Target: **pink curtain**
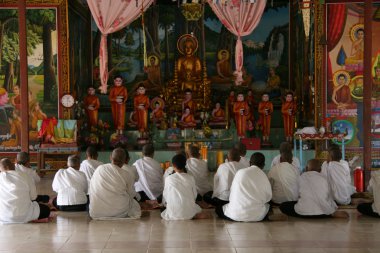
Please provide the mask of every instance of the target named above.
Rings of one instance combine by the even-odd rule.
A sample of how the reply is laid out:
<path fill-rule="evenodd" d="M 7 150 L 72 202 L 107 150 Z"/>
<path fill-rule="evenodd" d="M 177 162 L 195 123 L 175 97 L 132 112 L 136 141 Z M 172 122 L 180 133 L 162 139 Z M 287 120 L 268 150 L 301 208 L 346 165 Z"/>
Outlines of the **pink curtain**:
<path fill-rule="evenodd" d="M 235 49 L 236 80 L 235 84 L 241 84 L 243 81 L 242 77 L 243 55 L 243 47 L 241 37 L 251 34 L 260 22 L 262 15 L 266 5 L 266 0 L 258 0 L 253 4 L 248 1 L 234 0 L 222 4 L 220 1 L 208 0 L 209 5 L 225 27 L 232 33 L 237 36 L 236 48 Z"/>
<path fill-rule="evenodd" d="M 137 0 L 139 1 L 133 0 L 87 0 L 92 15 L 98 27 L 102 34 L 99 53 L 99 64 L 101 85 L 100 89 L 102 93 L 107 93 L 108 69 L 108 60 L 107 39 L 107 35 L 115 32 L 123 28 L 131 23 L 141 15 L 142 11 L 144 11 L 152 4 L 153 0 Z"/>

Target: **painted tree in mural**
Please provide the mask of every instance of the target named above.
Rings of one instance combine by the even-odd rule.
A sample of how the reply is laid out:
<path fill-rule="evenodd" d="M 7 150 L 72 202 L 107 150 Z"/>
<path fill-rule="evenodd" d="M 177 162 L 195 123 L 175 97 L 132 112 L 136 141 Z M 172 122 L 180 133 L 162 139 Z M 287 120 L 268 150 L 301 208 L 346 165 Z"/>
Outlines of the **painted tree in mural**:
<path fill-rule="evenodd" d="M 27 13 L 28 20 L 34 25 L 36 29 L 42 28 L 43 53 L 44 91 L 44 102 L 55 100 L 57 93 L 57 88 L 56 71 L 54 62 L 52 42 L 52 33 L 56 28 L 56 14 L 54 10 L 48 9 L 39 9 L 37 10 L 28 10 Z"/>
<path fill-rule="evenodd" d="M 5 9 L 1 11 L 0 20 L 0 72 L 5 74 L 4 75 L 4 87 L 7 91 L 8 90 L 13 86 L 14 72 L 14 62 L 9 63 L 11 62 L 6 61 L 3 59 L 3 55 L 4 47 L 3 48 L 4 41 L 4 37 L 9 33 L 17 32 L 17 11 L 15 10 L 9 9 Z"/>
<path fill-rule="evenodd" d="M 169 55 L 170 55 L 169 36 L 169 31 L 170 27 L 174 25 L 175 19 L 175 9 L 171 6 L 160 5 L 159 8 L 160 6 L 159 12 L 160 10 L 161 15 L 159 15 L 159 27 L 163 29 L 164 29 L 165 51 L 165 66 L 164 70 L 165 76 L 164 75 L 165 80 L 168 80 L 170 76 Z"/>

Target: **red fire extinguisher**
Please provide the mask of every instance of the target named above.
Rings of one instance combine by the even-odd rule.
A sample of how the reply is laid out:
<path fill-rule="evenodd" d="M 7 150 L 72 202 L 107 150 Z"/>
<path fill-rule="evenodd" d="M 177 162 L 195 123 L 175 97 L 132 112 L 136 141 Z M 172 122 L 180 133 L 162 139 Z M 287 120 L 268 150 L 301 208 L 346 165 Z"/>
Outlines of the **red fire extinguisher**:
<path fill-rule="evenodd" d="M 354 183 L 357 192 L 363 192 L 364 190 L 364 173 L 362 168 L 360 167 L 356 167 L 356 169 L 354 171 Z"/>

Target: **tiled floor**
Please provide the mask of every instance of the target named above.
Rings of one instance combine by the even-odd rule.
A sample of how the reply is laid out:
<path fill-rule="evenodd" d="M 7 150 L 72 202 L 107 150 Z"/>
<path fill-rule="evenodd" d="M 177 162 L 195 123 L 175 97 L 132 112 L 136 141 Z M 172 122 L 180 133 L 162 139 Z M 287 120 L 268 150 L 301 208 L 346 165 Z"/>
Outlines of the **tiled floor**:
<path fill-rule="evenodd" d="M 153 211 L 147 216 L 139 220 L 107 221 L 92 221 L 86 213 L 65 213 L 59 212 L 55 221 L 51 223 L 43 224 L 0 225 L 0 252 L 39 252 L 43 253 L 54 252 L 92 252 L 161 253 L 206 253 L 210 252 L 227 253 L 265 253 L 290 252 L 315 253 L 346 252 L 371 253 L 380 252 L 380 220 L 359 216 L 355 210 L 350 210 L 350 220 L 335 219 L 317 220 L 308 220 L 292 218 L 284 222 L 234 223 L 215 218 L 204 220 L 176 221 L 165 221 L 161 219 L 159 211 Z M 51 193 L 50 185 L 52 180 L 44 179 L 39 188 L 42 193 Z"/>

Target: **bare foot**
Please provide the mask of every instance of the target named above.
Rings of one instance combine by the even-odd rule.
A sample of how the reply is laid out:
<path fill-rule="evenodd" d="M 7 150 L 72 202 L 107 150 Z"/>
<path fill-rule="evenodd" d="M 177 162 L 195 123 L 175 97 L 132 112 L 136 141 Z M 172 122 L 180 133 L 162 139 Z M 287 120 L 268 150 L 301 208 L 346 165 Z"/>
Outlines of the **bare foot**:
<path fill-rule="evenodd" d="M 208 219 L 212 218 L 212 215 L 209 213 L 203 212 L 201 212 L 197 214 L 194 216 L 194 219 Z"/>
<path fill-rule="evenodd" d="M 343 211 L 337 211 L 333 213 L 332 216 L 334 218 L 340 218 L 347 219 L 349 218 L 349 214 L 347 212 Z"/>
<path fill-rule="evenodd" d="M 215 207 L 211 205 L 202 200 L 203 201 L 198 201 L 197 204 L 203 209 L 209 209 Z"/>
<path fill-rule="evenodd" d="M 268 214 L 268 220 L 271 221 L 286 221 L 288 220 L 288 216 L 285 215 L 281 213 L 277 214 L 272 213 Z"/>

